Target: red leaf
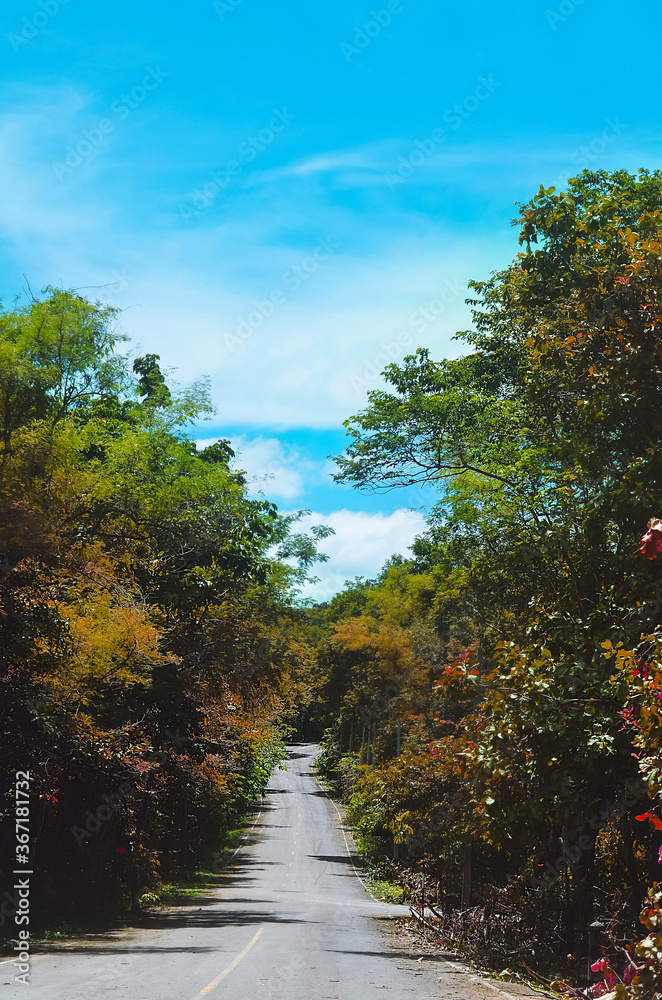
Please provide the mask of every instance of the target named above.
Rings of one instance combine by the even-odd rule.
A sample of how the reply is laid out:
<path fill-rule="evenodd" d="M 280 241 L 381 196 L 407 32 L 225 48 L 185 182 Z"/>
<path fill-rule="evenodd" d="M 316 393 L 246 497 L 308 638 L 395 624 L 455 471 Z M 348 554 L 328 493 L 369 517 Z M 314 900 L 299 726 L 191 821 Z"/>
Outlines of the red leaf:
<path fill-rule="evenodd" d="M 662 819 L 655 815 L 653 811 L 648 812 L 634 817 L 639 821 L 644 821 L 648 820 L 652 827 L 657 830 L 662 830 Z"/>
<path fill-rule="evenodd" d="M 642 537 L 639 544 L 641 553 L 645 555 L 651 560 L 656 558 L 658 553 L 662 552 L 662 521 L 654 517 L 648 521 L 648 531 Z"/>

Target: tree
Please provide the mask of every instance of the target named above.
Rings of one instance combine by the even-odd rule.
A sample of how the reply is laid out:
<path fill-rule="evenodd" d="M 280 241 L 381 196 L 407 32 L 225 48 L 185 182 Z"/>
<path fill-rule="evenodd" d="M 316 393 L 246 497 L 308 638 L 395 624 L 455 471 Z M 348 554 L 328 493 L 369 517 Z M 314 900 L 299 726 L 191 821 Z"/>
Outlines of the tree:
<path fill-rule="evenodd" d="M 160 356 L 155 354 L 148 354 L 143 357 L 135 359 L 133 363 L 133 371 L 141 376 L 136 387 L 136 394 L 146 397 L 142 402 L 148 406 L 165 407 L 169 405 L 172 397 L 157 362 L 160 360 Z"/>
<path fill-rule="evenodd" d="M 646 791 L 633 755 L 634 732 L 623 720 L 623 701 L 641 697 L 626 657 L 615 666 L 605 660 L 604 648 L 633 650 L 662 624 L 662 605 L 655 561 L 638 557 L 637 540 L 650 516 L 658 517 L 662 483 L 659 449 L 662 390 L 662 270 L 662 173 L 584 172 L 562 192 L 543 188 L 519 213 L 521 251 L 511 265 L 483 282 L 473 282 L 474 329 L 457 335 L 472 353 L 455 360 L 435 362 L 425 347 L 384 371 L 387 390 L 370 392 L 366 409 L 345 423 L 350 440 L 336 479 L 372 492 L 423 483 L 437 487 L 439 497 L 407 572 L 432 580 L 426 623 L 434 626 L 440 651 L 436 692 L 442 704 L 462 704 L 461 719 L 444 709 L 442 717 L 461 726 L 451 738 L 423 729 L 455 753 L 463 804 L 457 822 L 479 839 L 483 853 L 483 898 L 496 899 L 497 885 L 513 893 L 521 916 L 537 898 L 536 918 L 543 927 L 554 912 L 563 928 L 563 948 L 575 953 L 575 929 L 588 921 L 593 885 L 598 885 L 605 906 L 632 930 L 650 868 L 643 861 L 658 851 L 657 831 L 643 832 L 635 817 Z M 426 824 L 426 810 L 398 779 L 397 761 L 392 772 L 358 780 L 358 811 L 369 824 L 422 810 L 411 830 Z M 656 709 L 649 696 L 637 736 L 651 749 L 649 765 L 658 773 Z M 358 637 L 376 585 L 372 585 L 342 632 Z M 439 780 L 447 773 L 443 748 L 438 772 Z M 363 667 L 350 667 L 355 685 Z M 535 875 L 540 870 L 553 873 L 545 882 Z M 421 756 L 421 776 L 431 773 Z"/>
<path fill-rule="evenodd" d="M 115 913 L 167 877 L 188 871 L 197 857 L 208 866 L 226 828 L 233 826 L 265 783 L 282 750 L 282 738 L 306 698 L 310 646 L 296 592 L 316 558 L 315 546 L 327 529 L 289 535 L 294 518 L 281 515 L 268 499 L 248 497 L 243 475 L 229 468 L 233 453 L 225 439 L 199 453 L 189 432 L 191 421 L 212 411 L 205 379 L 176 392 L 169 387 L 154 354 L 136 360 L 132 379 L 125 359 L 114 351 L 123 339 L 114 326 L 115 312 L 69 292 L 47 289 L 45 298 L 0 316 L 0 395 L 4 445 L 0 475 L 0 681 L 4 710 L 0 726 L 1 792 L 7 824 L 17 768 L 32 773 L 31 795 L 40 816 L 31 861 L 39 876 L 31 920 Z M 11 859 L 2 856 L 0 867 L 9 872 Z"/>

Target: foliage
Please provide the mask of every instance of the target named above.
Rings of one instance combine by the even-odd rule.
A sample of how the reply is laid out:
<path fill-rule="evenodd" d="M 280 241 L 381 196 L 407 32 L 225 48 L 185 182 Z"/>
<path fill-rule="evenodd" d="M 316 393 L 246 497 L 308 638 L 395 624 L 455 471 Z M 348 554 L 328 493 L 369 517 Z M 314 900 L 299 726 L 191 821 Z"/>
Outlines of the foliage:
<path fill-rule="evenodd" d="M 386 568 L 378 579 L 351 584 L 327 609 L 328 634 L 317 651 L 317 690 L 342 758 L 334 766 L 345 775 L 350 812 L 362 835 L 373 838 L 378 853 L 399 852 L 405 867 L 423 863 L 441 886 L 445 920 L 461 902 L 463 873 L 472 850 L 475 920 L 486 921 L 475 937 L 464 927 L 462 940 L 493 940 L 492 961 L 538 961 L 540 969 L 587 948 L 586 926 L 599 914 L 633 943 L 646 887 L 657 879 L 662 823 L 657 805 L 662 780 L 659 647 L 662 609 L 657 561 L 662 478 L 659 447 L 662 379 L 662 173 L 584 172 L 560 192 L 543 188 L 519 210 L 520 251 L 508 267 L 472 284 L 474 328 L 457 335 L 469 352 L 457 359 L 434 361 L 427 346 L 384 370 L 385 388 L 370 392 L 366 409 L 347 421 L 348 445 L 336 479 L 372 493 L 423 483 L 439 491 L 424 535 L 413 545 L 413 559 Z M 500 913 L 499 930 L 488 915 L 496 906 Z M 527 946 L 520 952 L 514 944 L 516 929 Z"/>
<path fill-rule="evenodd" d="M 292 516 L 283 517 L 267 499 L 247 497 L 243 476 L 231 468 L 232 451 L 224 440 L 198 453 L 187 427 L 211 409 L 204 381 L 177 393 L 169 387 L 153 353 L 130 363 L 117 351 L 122 341 L 115 311 L 71 292 L 46 288 L 44 297 L 0 315 L 0 663 L 3 826 L 13 813 L 13 772 L 30 771 L 34 837 L 32 863 L 38 875 L 32 911 L 34 922 L 107 914 L 149 897 L 161 880 L 189 872 L 199 856 L 210 856 L 265 784 L 282 755 L 283 739 L 306 698 L 310 654 L 306 611 L 296 599 L 326 528 L 291 536 Z M 0 865 L 5 876 L 12 871 L 11 840 L 6 838 Z"/>

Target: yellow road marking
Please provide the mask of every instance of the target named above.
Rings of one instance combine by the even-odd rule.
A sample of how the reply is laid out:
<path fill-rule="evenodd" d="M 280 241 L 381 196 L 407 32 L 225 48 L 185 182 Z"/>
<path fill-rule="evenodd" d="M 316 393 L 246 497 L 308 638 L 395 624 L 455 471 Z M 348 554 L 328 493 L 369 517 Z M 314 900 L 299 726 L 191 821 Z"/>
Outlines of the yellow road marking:
<path fill-rule="evenodd" d="M 201 990 L 192 1000 L 201 1000 L 219 984 L 236 966 L 246 955 L 258 940 L 264 929 L 263 925 L 257 932 L 252 939 L 244 949 L 217 978 Z"/>

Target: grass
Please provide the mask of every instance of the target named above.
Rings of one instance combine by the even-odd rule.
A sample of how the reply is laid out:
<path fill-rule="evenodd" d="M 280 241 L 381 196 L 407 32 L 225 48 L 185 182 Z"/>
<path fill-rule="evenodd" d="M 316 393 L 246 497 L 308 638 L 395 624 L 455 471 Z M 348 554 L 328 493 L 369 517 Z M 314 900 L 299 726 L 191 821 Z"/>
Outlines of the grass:
<path fill-rule="evenodd" d="M 394 904 L 402 904 L 408 902 L 410 894 L 406 887 L 386 877 L 389 873 L 381 863 L 375 863 L 377 852 L 376 841 L 372 838 L 361 834 L 354 829 L 353 836 L 358 852 L 366 864 L 368 871 L 363 877 L 370 893 L 378 900 Z"/>
<path fill-rule="evenodd" d="M 195 898 L 208 891 L 218 887 L 217 875 L 213 873 L 197 871 L 190 878 L 173 882 L 162 883 L 154 893 L 145 893 L 141 898 L 141 904 L 161 903 L 165 905 L 171 901 L 184 898 Z M 155 897 L 149 899 L 145 897 Z"/>
<path fill-rule="evenodd" d="M 166 905 L 170 902 L 186 898 L 195 898 L 213 889 L 218 888 L 219 882 L 219 870 L 227 863 L 228 855 L 239 847 L 245 827 L 245 823 L 235 829 L 223 831 L 220 841 L 214 855 L 214 866 L 218 871 L 197 870 L 190 875 L 162 883 L 152 892 L 145 893 L 141 899 L 141 904 L 148 905 Z"/>
<path fill-rule="evenodd" d="M 377 899 L 388 903 L 397 904 L 401 904 L 407 902 L 407 892 L 402 887 L 374 875 L 369 874 L 365 876 L 364 880 L 371 894 Z"/>

